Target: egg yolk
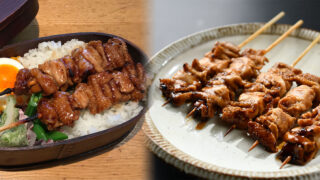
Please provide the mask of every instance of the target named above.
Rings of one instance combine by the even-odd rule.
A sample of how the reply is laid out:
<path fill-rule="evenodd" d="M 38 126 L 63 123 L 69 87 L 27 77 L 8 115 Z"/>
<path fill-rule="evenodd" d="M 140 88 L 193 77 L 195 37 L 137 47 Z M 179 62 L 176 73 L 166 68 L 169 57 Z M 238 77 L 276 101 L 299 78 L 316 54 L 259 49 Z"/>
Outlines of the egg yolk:
<path fill-rule="evenodd" d="M 5 64 L 1 64 L 3 65 L 0 65 L 0 92 L 7 88 L 13 88 L 16 80 L 16 76 L 19 70 L 18 68 L 12 65 Z"/>

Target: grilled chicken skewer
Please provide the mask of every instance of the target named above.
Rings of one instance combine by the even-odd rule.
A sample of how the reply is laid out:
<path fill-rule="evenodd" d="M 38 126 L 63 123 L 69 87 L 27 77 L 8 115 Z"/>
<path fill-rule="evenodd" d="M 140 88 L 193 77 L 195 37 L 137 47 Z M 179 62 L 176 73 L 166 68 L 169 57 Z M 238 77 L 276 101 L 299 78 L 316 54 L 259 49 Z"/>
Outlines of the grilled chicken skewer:
<path fill-rule="evenodd" d="M 253 101 L 257 104 L 259 104 L 258 99 L 259 99 L 257 95 L 256 101 L 253 100 L 255 95 L 259 94 L 251 94 L 251 96 L 245 96 L 249 99 L 243 99 L 244 103 L 239 104 L 235 102 L 235 106 L 231 105 L 223 109 L 222 119 L 232 124 L 231 128 L 227 131 L 226 135 L 230 132 L 237 127 L 241 129 L 247 129 L 247 123 L 252 120 L 258 116 L 267 112 L 268 108 L 273 106 L 268 107 L 264 105 L 261 105 L 260 112 L 257 107 L 249 107 L 245 102 L 253 104 L 249 101 Z M 276 87 L 282 84 L 286 85 L 288 88 L 282 88 L 282 93 L 278 94 L 272 93 L 273 98 L 280 98 L 290 89 L 292 82 L 292 77 L 289 81 L 288 77 L 297 75 L 301 73 L 297 70 L 293 70 L 290 74 L 282 72 L 276 76 L 272 71 L 269 76 L 265 76 L 263 72 L 260 76 L 263 76 L 257 78 L 256 83 L 262 84 L 263 88 L 262 91 L 265 91 L 266 87 L 272 88 L 267 92 L 263 92 L 269 95 L 271 89 L 281 89 L 281 87 Z M 301 54 L 294 62 L 293 65 L 296 65 L 299 60 L 312 48 L 319 39 L 319 35 Z M 262 99 L 263 93 L 260 94 L 260 101 L 265 103 L 266 98 Z M 254 109 L 256 110 L 248 114 L 248 110 L 247 111 L 245 106 L 250 109 Z M 250 152 L 253 148 L 259 144 L 256 141 L 249 150 Z M 280 82 L 282 78 L 285 82 Z M 241 95 L 238 100 L 242 100 Z M 280 75 L 285 77 L 276 77 Z M 273 83 L 269 83 L 273 81 Z M 262 90 L 257 90 L 260 91 Z M 272 101 L 275 102 L 277 101 Z"/>
<path fill-rule="evenodd" d="M 259 144 L 262 144 L 268 151 L 273 152 L 277 152 L 277 141 L 287 132 L 294 126 L 296 122 L 296 118 L 300 116 L 300 114 L 306 111 L 311 108 L 313 102 L 318 103 L 319 102 L 320 86 L 319 87 L 320 79 L 319 77 L 306 73 L 308 74 L 303 74 L 291 76 L 291 79 L 297 82 L 300 86 L 290 90 L 279 102 L 277 108 L 270 109 L 266 114 L 260 116 L 253 121 L 248 122 L 248 133 L 252 138 L 256 140 L 249 150 L 250 151 Z M 292 66 L 295 66 L 302 58 L 316 43 L 320 38 L 320 34 L 294 62 Z"/>
<path fill-rule="evenodd" d="M 303 165 L 307 163 L 313 159 L 316 155 L 320 147 L 320 108 L 320 104 L 310 112 L 304 114 L 299 118 L 297 122 L 299 126 L 292 129 L 284 135 L 283 140 L 284 140 L 284 144 L 279 154 L 278 155 L 279 159 L 283 161 L 283 163 L 280 168 L 280 169 L 284 167 L 287 163 L 297 164 L 298 165 Z"/>
<path fill-rule="evenodd" d="M 17 95 L 37 93 L 41 91 L 45 97 L 53 94 L 59 90 L 66 91 L 70 87 L 86 81 L 89 75 L 97 73 L 121 68 L 129 64 L 134 64 L 128 52 L 126 44 L 124 41 L 118 38 L 111 38 L 104 44 L 100 41 L 90 41 L 85 48 L 78 48 L 73 51 L 71 56 L 66 56 L 56 60 L 51 60 L 39 65 L 38 68 L 29 69 L 25 68 L 20 70 L 17 75 L 15 85 L 13 89 L 7 89 L 0 93 L 2 95 L 8 93 L 13 92 Z M 142 67 L 141 63 L 136 65 Z"/>
<path fill-rule="evenodd" d="M 40 101 L 37 107 L 37 117 L 46 125 L 48 130 L 53 130 L 65 125 L 72 126 L 74 121 L 80 118 L 80 110 L 88 108 L 92 114 L 99 113 L 117 103 L 131 100 L 136 101 L 143 99 L 146 88 L 145 83 L 146 78 L 144 69 L 142 64 L 133 62 L 129 54 L 125 42 L 117 38 L 113 38 L 103 45 L 100 41 L 91 41 L 86 48 L 75 49 L 72 53 L 72 57 L 66 56 L 60 59 L 48 61 L 43 64 L 39 65 L 39 68 L 30 69 L 23 69 L 19 71 L 14 91 L 18 95 L 23 95 L 31 93 L 41 92 L 46 95 Z M 29 118 L 1 128 L 0 131 L 17 126 L 35 118 L 30 116 Z M 73 93 L 63 92 L 66 90 L 65 86 L 76 86 Z M 89 52 L 90 51 L 94 52 L 93 48 L 96 48 L 96 54 Z M 87 67 L 92 67 L 91 71 Z M 101 61 L 103 59 L 108 61 Z"/>
<path fill-rule="evenodd" d="M 293 68 L 283 63 L 277 63 L 268 71 L 259 75 L 254 83 L 247 85 L 243 93 L 239 96 L 238 101 L 232 102 L 222 110 L 222 114 L 221 119 L 226 122 L 230 124 L 236 125 L 237 128 L 242 129 L 247 129 L 249 121 L 262 114 L 279 102 L 279 97 L 281 97 L 291 88 L 292 82 L 289 77 L 297 75 L 301 73 L 301 71 Z"/>
<path fill-rule="evenodd" d="M 194 102 L 194 107 L 192 111 L 195 116 L 199 116 L 204 119 L 213 117 L 215 113 L 219 108 L 223 108 L 235 99 L 237 93 L 236 91 L 243 88 L 248 82 L 257 77 L 259 70 L 263 67 L 264 63 L 269 61 L 262 55 L 271 50 L 269 47 L 275 47 L 276 44 L 280 42 L 279 39 L 283 39 L 293 31 L 297 27 L 301 25 L 302 21 L 298 21 L 293 27 L 276 40 L 273 44 L 269 46 L 267 51 L 255 51 L 251 49 L 247 50 L 242 53 L 242 57 L 236 58 L 231 59 L 232 63 L 228 66 L 230 67 L 226 69 L 222 73 L 218 73 L 215 77 L 210 79 L 206 84 L 206 86 L 199 91 L 171 94 L 172 98 L 173 105 L 179 105 L 183 104 L 187 101 L 191 101 L 194 99 L 199 99 Z M 190 116 L 191 112 L 187 115 Z"/>
<path fill-rule="evenodd" d="M 100 113 L 101 112 L 115 104 L 131 100 L 136 101 L 143 99 L 145 90 L 145 72 L 139 73 L 133 63 L 132 69 L 125 67 L 120 71 L 116 70 L 111 72 L 101 72 L 88 76 L 88 83 L 79 83 L 72 94 L 67 92 L 59 91 L 55 92 L 52 97 L 42 97 L 39 102 L 37 108 L 37 113 L 36 117 L 30 117 L 26 119 L 0 128 L 0 131 L 6 130 L 37 118 L 41 120 L 46 126 L 48 130 L 53 130 L 65 125 L 72 126 L 74 122 L 79 119 L 80 114 L 80 110 L 88 108 L 92 114 Z"/>
<path fill-rule="evenodd" d="M 192 69 L 188 64 L 184 64 L 183 69 L 178 71 L 171 79 L 160 79 L 160 88 L 163 94 L 167 99 L 167 101 L 164 105 L 168 103 L 172 100 L 174 93 L 193 91 L 201 89 L 208 79 L 218 73 L 222 70 L 227 68 L 231 62 L 231 58 L 240 57 L 239 53 L 241 48 L 250 41 L 256 37 L 267 28 L 281 18 L 285 14 L 282 12 L 275 17 L 238 46 L 225 42 L 217 42 L 211 52 L 207 53 L 204 58 L 199 60 L 195 59 L 192 64 Z"/>

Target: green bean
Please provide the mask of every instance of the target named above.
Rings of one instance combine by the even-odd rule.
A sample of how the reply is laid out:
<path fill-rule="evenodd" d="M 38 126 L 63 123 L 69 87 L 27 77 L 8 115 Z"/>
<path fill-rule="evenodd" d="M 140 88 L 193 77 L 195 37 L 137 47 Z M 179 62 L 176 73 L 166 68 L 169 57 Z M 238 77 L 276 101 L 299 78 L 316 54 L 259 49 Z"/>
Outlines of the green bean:
<path fill-rule="evenodd" d="M 48 132 L 48 138 L 54 140 L 54 141 L 68 139 L 68 136 L 65 134 L 59 131 L 51 131 L 53 132 Z"/>
<path fill-rule="evenodd" d="M 36 93 L 32 94 L 32 95 L 29 101 L 28 105 L 26 109 L 25 114 L 26 115 L 30 117 L 36 114 L 38 103 L 42 96 L 42 94 L 40 93 Z"/>
<path fill-rule="evenodd" d="M 38 140 L 41 139 L 45 141 L 49 140 L 48 139 L 47 135 L 45 131 L 39 123 L 34 123 L 33 129 L 32 129 L 36 135 Z"/>

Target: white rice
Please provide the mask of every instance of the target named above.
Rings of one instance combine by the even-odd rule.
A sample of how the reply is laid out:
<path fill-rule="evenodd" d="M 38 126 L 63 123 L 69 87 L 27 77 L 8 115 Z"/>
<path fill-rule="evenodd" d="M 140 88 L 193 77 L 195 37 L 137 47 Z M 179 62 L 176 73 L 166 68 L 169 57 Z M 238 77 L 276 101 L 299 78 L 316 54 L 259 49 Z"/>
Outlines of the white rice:
<path fill-rule="evenodd" d="M 70 137 L 68 139 L 81 136 L 86 135 L 100 131 L 111 128 L 124 122 L 137 115 L 143 108 L 138 102 L 130 101 L 128 102 L 115 105 L 111 108 L 99 114 L 93 115 L 87 110 L 82 111 L 79 119 L 75 122 L 73 127 L 69 127 L 65 126 L 60 129 Z M 19 57 L 20 62 L 22 63 L 25 68 L 37 68 L 39 63 L 41 64 L 48 60 L 60 58 L 66 55 L 71 55 L 71 51 L 76 48 L 81 47 L 85 47 L 86 43 L 77 39 L 73 39 L 62 45 L 60 41 L 56 42 L 53 41 L 40 43 L 36 49 L 32 49 L 25 53 L 23 57 Z"/>

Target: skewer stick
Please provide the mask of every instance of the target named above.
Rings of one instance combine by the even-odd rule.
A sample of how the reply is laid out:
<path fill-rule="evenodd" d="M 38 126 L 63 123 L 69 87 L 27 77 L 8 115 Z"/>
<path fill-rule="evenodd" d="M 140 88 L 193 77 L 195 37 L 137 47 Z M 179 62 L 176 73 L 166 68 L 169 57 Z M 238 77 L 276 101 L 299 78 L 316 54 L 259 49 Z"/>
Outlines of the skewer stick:
<path fill-rule="evenodd" d="M 289 35 L 292 33 L 290 32 L 292 32 L 303 24 L 303 20 L 298 20 L 300 21 L 297 21 L 294 25 L 290 27 L 288 31 L 283 34 L 275 41 L 268 47 L 264 50 L 264 54 L 266 54 L 267 53 L 277 45 L 284 39 Z"/>
<path fill-rule="evenodd" d="M 196 110 L 198 108 L 194 107 L 187 115 L 186 118 L 190 117 Z"/>
<path fill-rule="evenodd" d="M 257 140 L 256 140 L 249 149 L 248 152 L 249 152 L 253 149 L 258 145 L 259 145 L 259 141 Z"/>
<path fill-rule="evenodd" d="M 29 117 L 25 119 L 9 124 L 5 126 L 0 127 L 0 132 L 16 127 L 27 122 L 33 121 L 34 120 L 38 118 L 38 117 L 36 114 L 35 116 Z"/>
<path fill-rule="evenodd" d="M 241 49 L 243 47 L 252 40 L 256 38 L 259 35 L 265 30 L 268 28 L 284 16 L 286 14 L 282 11 L 274 17 L 272 19 L 259 29 L 253 34 L 240 44 L 237 46 Z"/>
<path fill-rule="evenodd" d="M 314 47 L 320 39 L 320 33 L 310 44 L 299 56 L 293 63 L 293 64 L 290 66 L 295 67 L 298 62 L 313 48 L 311 47 Z M 257 139 L 249 149 L 248 152 L 249 152 L 256 147 L 259 143 L 259 142 Z M 280 169 L 291 160 L 291 157 L 289 155 L 285 161 L 284 160 L 282 167 L 281 165 Z M 290 157 L 290 159 L 286 162 L 289 157 Z"/>
<path fill-rule="evenodd" d="M 306 54 L 307 53 L 317 44 L 320 38 L 320 33 L 312 42 L 300 55 L 297 59 L 293 62 L 292 67 L 296 66 L 296 65 Z"/>
<path fill-rule="evenodd" d="M 5 91 L 0 92 L 0 96 L 7 94 L 11 94 L 9 93 L 13 92 L 13 88 L 8 88 L 4 90 Z"/>
<path fill-rule="evenodd" d="M 163 104 L 162 103 L 162 107 L 163 107 L 169 103 L 170 103 L 172 99 L 171 98 L 169 99 Z"/>
<path fill-rule="evenodd" d="M 282 164 L 279 169 L 281 169 L 288 163 L 289 163 L 292 158 L 291 156 L 288 156 Z"/>
<path fill-rule="evenodd" d="M 236 128 L 236 125 L 234 123 L 226 132 L 224 135 L 224 137 L 228 135 L 230 132 Z"/>

